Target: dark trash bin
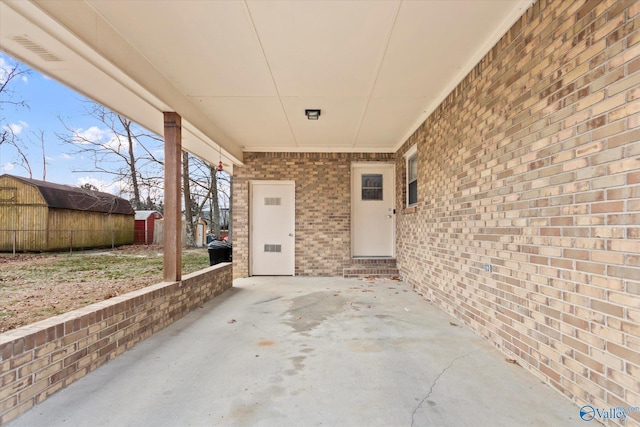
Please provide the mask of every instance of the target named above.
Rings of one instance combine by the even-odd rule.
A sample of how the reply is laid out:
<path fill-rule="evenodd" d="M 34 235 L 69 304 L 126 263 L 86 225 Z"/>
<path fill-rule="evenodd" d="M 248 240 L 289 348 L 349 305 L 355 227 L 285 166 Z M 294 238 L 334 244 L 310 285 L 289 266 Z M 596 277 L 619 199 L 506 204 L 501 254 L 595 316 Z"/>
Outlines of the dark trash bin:
<path fill-rule="evenodd" d="M 228 262 L 232 262 L 232 245 L 225 241 L 220 241 L 214 240 L 208 244 L 208 248 L 210 267 L 219 263 Z"/>

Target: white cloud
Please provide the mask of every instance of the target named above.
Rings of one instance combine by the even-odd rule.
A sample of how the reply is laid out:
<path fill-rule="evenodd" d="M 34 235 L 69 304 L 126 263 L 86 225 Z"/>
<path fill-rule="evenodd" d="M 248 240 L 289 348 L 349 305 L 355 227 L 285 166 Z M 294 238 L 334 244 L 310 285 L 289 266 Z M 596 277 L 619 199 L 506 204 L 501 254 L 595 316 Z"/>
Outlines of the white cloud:
<path fill-rule="evenodd" d="M 6 163 L 6 164 L 2 166 L 2 171 L 7 172 L 14 170 L 16 165 L 13 163 Z"/>
<path fill-rule="evenodd" d="M 108 133 L 106 129 L 101 129 L 97 126 L 93 126 L 85 130 L 81 128 L 75 130 L 75 137 L 73 142 L 80 145 L 84 145 L 90 143 L 100 143 L 108 137 Z"/>
<path fill-rule="evenodd" d="M 121 152 L 119 151 L 124 150 L 127 145 L 126 139 L 118 135 L 111 135 L 111 138 L 106 143 L 102 144 L 105 148 L 108 148 L 114 151 Z"/>
<path fill-rule="evenodd" d="M 108 184 L 103 181 L 93 177 L 85 176 L 86 177 L 82 177 L 78 178 L 77 183 L 78 186 L 82 186 L 86 184 L 90 184 L 95 187 L 100 191 L 104 191 L 104 188 L 108 186 Z"/>
<path fill-rule="evenodd" d="M 60 156 L 62 159 L 67 160 L 73 159 L 73 157 L 68 154 L 64 153 L 63 152 Z"/>
<path fill-rule="evenodd" d="M 121 190 L 119 182 L 114 183 L 101 180 L 100 179 L 88 176 L 78 178 L 77 186 L 81 186 L 88 183 L 92 185 L 98 189 L 98 191 L 110 193 L 116 195 L 121 194 Z"/>
<path fill-rule="evenodd" d="M 3 126 L 3 129 L 8 130 L 10 130 L 13 134 L 17 135 L 21 133 L 24 129 L 28 127 L 28 124 L 24 121 L 20 121 L 17 123 L 12 123 Z"/>
<path fill-rule="evenodd" d="M 119 152 L 127 147 L 127 143 L 126 139 L 118 135 L 115 135 L 111 130 L 104 128 L 100 128 L 96 126 L 93 126 L 85 130 L 80 128 L 75 131 L 75 137 L 73 142 L 79 145 L 86 145 L 90 143 L 95 144 L 99 144 L 108 149 Z"/>
<path fill-rule="evenodd" d="M 22 82 L 26 84 L 28 83 L 28 77 L 25 75 L 24 74 L 21 78 Z"/>

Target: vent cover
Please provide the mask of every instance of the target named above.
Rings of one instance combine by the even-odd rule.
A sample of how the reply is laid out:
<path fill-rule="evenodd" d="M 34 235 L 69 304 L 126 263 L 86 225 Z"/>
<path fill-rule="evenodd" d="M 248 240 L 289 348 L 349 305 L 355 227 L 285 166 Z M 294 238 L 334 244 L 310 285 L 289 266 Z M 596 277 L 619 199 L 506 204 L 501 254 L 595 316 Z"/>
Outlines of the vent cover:
<path fill-rule="evenodd" d="M 35 42 L 25 35 L 18 35 L 11 37 L 11 39 L 30 51 L 36 54 L 42 59 L 47 62 L 60 62 L 63 60 L 45 48 Z"/>
<path fill-rule="evenodd" d="M 282 249 L 280 244 L 265 244 L 264 247 L 264 252 L 270 252 L 277 253 L 281 253 L 281 249 Z"/>
<path fill-rule="evenodd" d="M 265 197 L 265 205 L 268 206 L 280 206 L 281 204 L 281 198 L 277 197 Z"/>

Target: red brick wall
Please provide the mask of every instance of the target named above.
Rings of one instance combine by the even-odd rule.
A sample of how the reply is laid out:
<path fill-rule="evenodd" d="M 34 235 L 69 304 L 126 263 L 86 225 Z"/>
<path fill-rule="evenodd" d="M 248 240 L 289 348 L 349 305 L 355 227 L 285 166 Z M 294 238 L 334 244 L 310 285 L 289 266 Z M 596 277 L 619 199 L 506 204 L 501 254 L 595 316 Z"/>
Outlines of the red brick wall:
<path fill-rule="evenodd" d="M 185 276 L 181 283 L 161 283 L 4 333 L 0 335 L 0 425 L 5 423 L 28 410 L 54 393 L 72 383 L 151 335 L 167 326 L 232 286 L 232 264 L 221 264 Z"/>
<path fill-rule="evenodd" d="M 397 158 L 416 143 L 418 148 L 418 207 L 401 210 L 398 219 L 398 263 L 404 279 L 431 300 L 462 321 L 548 384 L 580 405 L 640 407 L 640 1 L 543 1 L 535 3 L 403 146 Z M 398 159 L 399 206 L 404 206 L 404 162 Z M 625 425 L 640 425 L 640 413 L 633 413 Z M 492 272 L 484 271 L 485 264 L 491 265 Z"/>

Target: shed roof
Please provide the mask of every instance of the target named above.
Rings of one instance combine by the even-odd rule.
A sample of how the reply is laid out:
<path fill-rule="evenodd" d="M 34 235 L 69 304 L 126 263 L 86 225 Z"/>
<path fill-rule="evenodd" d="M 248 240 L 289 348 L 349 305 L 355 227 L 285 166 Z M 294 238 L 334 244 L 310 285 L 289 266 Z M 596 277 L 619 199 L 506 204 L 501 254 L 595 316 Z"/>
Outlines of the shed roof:
<path fill-rule="evenodd" d="M 145 220 L 147 219 L 154 214 L 157 213 L 161 215 L 159 211 L 153 210 L 139 210 L 135 211 L 135 220 Z"/>
<path fill-rule="evenodd" d="M 65 185 L 5 174 L 0 176 L 0 178 L 9 177 L 36 187 L 49 207 L 63 209 L 87 211 L 121 214 L 135 215 L 135 213 L 129 201 L 111 194 Z"/>

